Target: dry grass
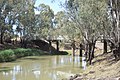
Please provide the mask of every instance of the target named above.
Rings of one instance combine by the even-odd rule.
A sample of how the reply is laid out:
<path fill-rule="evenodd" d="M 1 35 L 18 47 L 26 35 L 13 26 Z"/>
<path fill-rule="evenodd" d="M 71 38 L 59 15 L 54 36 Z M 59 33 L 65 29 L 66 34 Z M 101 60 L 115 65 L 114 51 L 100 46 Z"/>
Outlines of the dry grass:
<path fill-rule="evenodd" d="M 113 78 L 120 77 L 120 61 L 115 61 L 113 55 L 110 53 L 106 54 L 102 54 L 101 51 L 98 51 L 94 54 L 96 55 L 94 61 L 93 59 L 93 64 L 89 66 L 88 67 L 85 71 L 86 72 L 84 72 L 80 75 L 83 75 L 90 79 L 94 79 L 109 78 Z"/>

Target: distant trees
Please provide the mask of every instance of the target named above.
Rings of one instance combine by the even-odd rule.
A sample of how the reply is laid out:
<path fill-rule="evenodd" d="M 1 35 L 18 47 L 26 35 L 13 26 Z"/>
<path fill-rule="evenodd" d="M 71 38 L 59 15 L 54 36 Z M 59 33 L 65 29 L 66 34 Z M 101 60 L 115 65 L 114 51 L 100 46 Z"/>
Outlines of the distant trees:
<path fill-rule="evenodd" d="M 41 34 L 39 36 L 45 39 L 47 39 L 49 36 L 49 39 L 52 35 L 51 36 L 52 32 L 51 30 L 53 29 L 53 25 L 54 21 L 53 23 L 54 17 L 54 13 L 52 9 L 51 10 L 50 6 L 44 4 L 40 4 L 38 8 L 38 9 L 40 12 L 41 13 L 37 15 L 38 17 L 38 23 L 36 23 L 40 25 L 38 25 L 39 29 L 38 34 Z"/>
<path fill-rule="evenodd" d="M 3 40 L 5 33 L 10 32 L 12 29 L 12 27 L 11 22 L 10 24 L 8 19 L 10 16 L 10 11 L 12 10 L 12 6 L 9 4 L 7 4 L 7 1 L 3 0 L 2 2 L 1 0 L 0 9 L 0 43 L 3 44 Z"/>
<path fill-rule="evenodd" d="M 21 0 L 23 1 L 19 0 L 1 0 L 0 3 L 0 41 L 2 45 L 4 43 L 4 39 L 3 38 L 8 36 L 4 36 L 5 34 L 10 33 L 9 36 L 11 36 L 11 38 L 15 38 L 15 34 L 16 35 L 20 36 L 21 40 L 21 41 L 24 45 L 24 41 L 30 39 L 28 40 L 33 39 L 39 38 L 41 37 L 45 39 L 48 37 L 48 34 L 50 30 L 53 26 L 54 12 L 50 8 L 49 6 L 44 4 L 40 4 L 40 6 L 36 7 L 34 6 L 35 2 L 35 0 Z M 35 14 L 35 11 L 33 10 L 37 10 L 41 13 L 39 14 Z"/>

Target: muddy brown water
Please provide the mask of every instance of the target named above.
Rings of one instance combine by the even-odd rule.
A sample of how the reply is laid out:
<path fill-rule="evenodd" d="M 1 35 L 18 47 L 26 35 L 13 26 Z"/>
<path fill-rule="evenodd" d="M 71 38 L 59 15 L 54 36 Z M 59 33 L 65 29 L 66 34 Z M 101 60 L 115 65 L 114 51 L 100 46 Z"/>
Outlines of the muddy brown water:
<path fill-rule="evenodd" d="M 77 73 L 81 73 L 86 67 L 86 61 L 85 63 L 84 58 L 80 58 L 79 56 L 71 57 L 73 56 L 41 56 L 39 57 L 33 56 L 29 57 L 27 57 L 19 59 L 17 61 L 5 63 L 0 63 L 0 80 L 61 80 L 61 79 L 69 77 L 71 75 L 73 75 Z"/>

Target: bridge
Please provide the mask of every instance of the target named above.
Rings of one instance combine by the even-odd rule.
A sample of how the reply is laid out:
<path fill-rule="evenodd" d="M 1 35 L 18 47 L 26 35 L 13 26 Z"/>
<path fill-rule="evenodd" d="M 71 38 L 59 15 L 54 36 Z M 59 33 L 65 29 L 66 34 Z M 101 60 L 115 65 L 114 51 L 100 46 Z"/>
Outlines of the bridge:
<path fill-rule="evenodd" d="M 52 52 L 51 47 L 53 42 L 54 43 L 56 44 L 56 50 L 59 51 L 59 42 L 62 40 L 47 40 L 49 43 L 49 52 Z"/>

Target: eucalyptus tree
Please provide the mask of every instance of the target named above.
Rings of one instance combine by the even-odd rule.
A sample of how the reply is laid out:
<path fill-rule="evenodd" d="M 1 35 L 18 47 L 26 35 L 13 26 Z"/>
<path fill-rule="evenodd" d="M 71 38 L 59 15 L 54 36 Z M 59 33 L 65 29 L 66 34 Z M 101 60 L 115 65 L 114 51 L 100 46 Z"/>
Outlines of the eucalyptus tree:
<path fill-rule="evenodd" d="M 0 9 L 0 31 L 1 35 L 0 36 L 0 40 L 1 44 L 3 44 L 3 40 L 4 34 L 8 31 L 10 31 L 12 27 L 11 26 L 10 24 L 9 26 L 8 16 L 9 18 L 8 14 L 9 15 L 12 9 L 12 7 L 9 3 L 9 2 L 5 0 L 1 0 Z"/>
<path fill-rule="evenodd" d="M 77 29 L 75 23 L 74 23 L 70 20 L 69 20 L 65 23 L 65 27 L 64 25 L 61 31 L 61 35 L 62 33 L 66 38 L 65 39 L 70 42 L 71 42 L 71 46 L 73 50 L 73 56 L 75 56 L 75 51 L 77 47 L 78 49 L 82 39 L 81 37 L 82 37 L 80 34 L 79 29 Z"/>
<path fill-rule="evenodd" d="M 3 0 L 4 5 L 2 9 L 4 9 L 1 11 L 5 12 L 2 14 L 6 16 L 5 17 L 3 20 L 4 22 L 1 23 L 7 22 L 4 24 L 6 24 L 12 27 L 14 25 L 16 26 L 16 30 L 11 32 L 15 33 L 13 32 L 17 31 L 17 33 L 19 32 L 23 37 L 23 39 L 26 39 L 25 35 L 26 37 L 26 35 L 28 36 L 33 32 L 33 28 L 35 24 L 35 20 L 34 15 L 35 17 L 34 8 L 35 0 L 21 0 L 23 1 L 19 0 Z M 3 35 L 3 32 L 2 33 Z"/>
<path fill-rule="evenodd" d="M 38 27 L 36 28 L 40 28 L 37 30 L 40 30 L 36 33 L 41 35 L 38 35 L 42 38 L 47 39 L 49 36 L 49 39 L 52 35 L 53 25 L 54 13 L 52 9 L 51 9 L 49 5 L 41 4 L 40 3 L 39 7 L 37 7 L 40 12 L 40 14 L 37 14 L 38 18 L 37 25 Z"/>
<path fill-rule="evenodd" d="M 35 24 L 35 19 L 34 6 L 35 0 L 21 0 L 23 1 L 19 0 L 1 0 L 0 3 L 0 19 L 1 17 L 0 22 L 0 28 L 1 32 L 0 33 L 1 33 L 0 38 L 1 36 L 0 40 L 1 38 L 1 43 L 3 43 L 3 41 L 4 33 L 9 30 L 12 32 L 15 32 L 10 30 L 12 30 L 12 26 L 15 25 L 17 26 L 16 31 L 22 33 L 23 35 L 30 34 L 34 32 L 35 32 L 33 28 Z"/>
<path fill-rule="evenodd" d="M 75 45 L 76 47 L 75 43 L 77 43 L 77 42 L 80 38 L 79 34 L 80 34 L 78 29 L 75 27 L 75 23 L 73 23 L 71 19 L 67 16 L 66 12 L 62 11 L 58 12 L 55 16 L 56 31 L 58 33 L 55 35 L 60 36 L 61 36 L 65 39 L 62 39 L 66 42 L 71 42 L 71 44 L 73 51 L 73 55 L 75 55 Z"/>
<path fill-rule="evenodd" d="M 86 53 L 88 54 L 88 58 L 90 65 L 91 63 L 91 62 L 94 57 L 94 51 L 96 42 L 102 33 L 101 32 L 102 28 L 103 30 L 103 24 L 102 24 L 104 16 L 106 15 L 106 5 L 105 1 L 99 0 L 100 1 L 92 0 L 70 0 L 66 1 L 65 8 L 66 6 L 66 12 L 71 20 L 73 21 L 73 23 L 77 24 L 75 25 L 77 29 L 79 29 L 80 32 L 84 39 L 86 46 Z"/>
<path fill-rule="evenodd" d="M 120 58 L 120 0 L 108 0 L 108 10 L 109 18 L 111 21 L 111 30 L 109 36 L 109 38 L 108 38 L 111 43 L 112 43 L 113 49 L 112 50 L 116 60 L 119 60 Z"/>
<path fill-rule="evenodd" d="M 60 11 L 58 12 L 57 12 L 56 16 L 55 14 L 54 25 L 55 33 L 54 33 L 56 37 L 61 36 L 65 38 L 64 36 L 64 32 L 61 32 L 65 25 L 65 23 L 67 19 L 64 11 Z"/>

